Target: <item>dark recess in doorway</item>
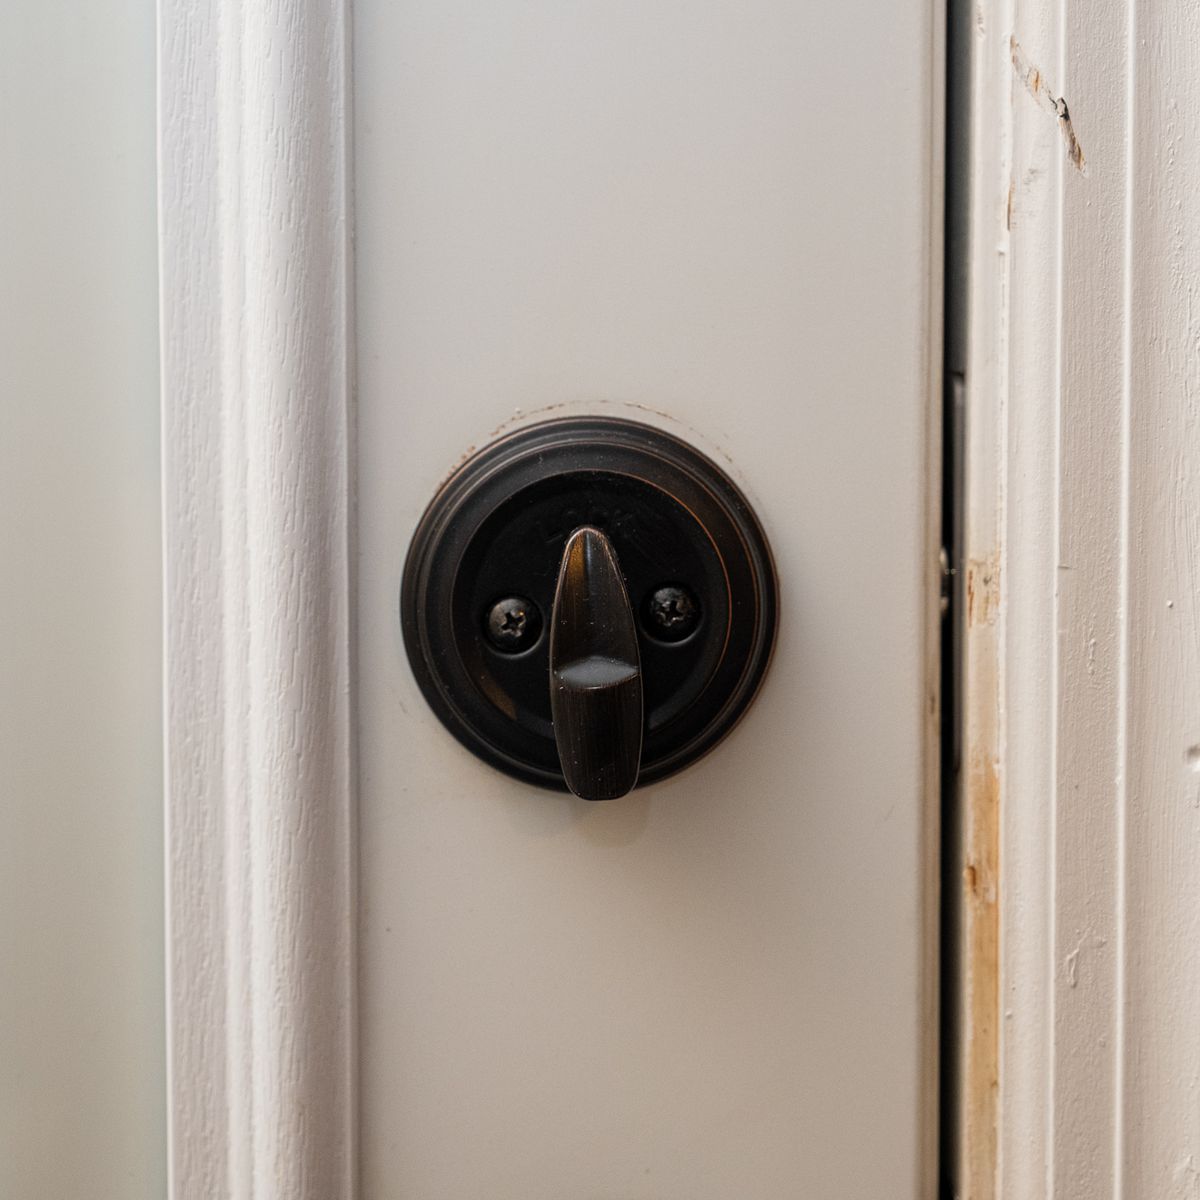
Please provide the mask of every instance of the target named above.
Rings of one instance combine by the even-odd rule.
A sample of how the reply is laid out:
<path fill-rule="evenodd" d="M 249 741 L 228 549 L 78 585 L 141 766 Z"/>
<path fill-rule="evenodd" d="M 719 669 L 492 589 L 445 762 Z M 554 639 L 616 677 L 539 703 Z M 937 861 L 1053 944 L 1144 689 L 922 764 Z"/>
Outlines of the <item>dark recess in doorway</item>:
<path fill-rule="evenodd" d="M 948 601 L 942 624 L 941 665 L 941 907 L 939 1093 L 939 1192 L 943 1200 L 957 1197 L 959 1044 L 960 902 L 962 867 L 960 790 L 962 662 L 963 484 L 968 306 L 969 166 L 972 0 L 947 0 L 946 51 L 944 261 L 943 465 L 942 543 L 946 556 Z"/>

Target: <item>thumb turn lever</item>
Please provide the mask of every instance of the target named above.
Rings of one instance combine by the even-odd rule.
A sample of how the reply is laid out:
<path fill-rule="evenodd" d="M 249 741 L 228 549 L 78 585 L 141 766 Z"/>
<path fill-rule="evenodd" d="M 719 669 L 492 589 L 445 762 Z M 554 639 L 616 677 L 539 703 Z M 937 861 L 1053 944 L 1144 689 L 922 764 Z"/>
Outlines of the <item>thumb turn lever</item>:
<path fill-rule="evenodd" d="M 643 741 L 643 690 L 638 640 L 631 604 L 612 544 L 598 528 L 583 525 L 568 537 L 558 575 L 550 626 L 550 701 L 554 735 L 565 781 L 574 794 L 586 800 L 616 799 L 630 792 L 637 784 Z"/>

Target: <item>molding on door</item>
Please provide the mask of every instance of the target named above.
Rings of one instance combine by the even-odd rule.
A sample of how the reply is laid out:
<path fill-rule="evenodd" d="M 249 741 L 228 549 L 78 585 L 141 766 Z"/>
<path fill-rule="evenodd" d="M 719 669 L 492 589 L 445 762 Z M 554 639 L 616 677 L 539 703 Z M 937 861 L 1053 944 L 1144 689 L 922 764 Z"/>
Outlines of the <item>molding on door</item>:
<path fill-rule="evenodd" d="M 346 0 L 159 1 L 160 216 L 166 639 L 169 1156 L 172 1200 L 227 1197 L 350 1198 L 355 1191 L 355 1077 L 353 771 L 350 686 L 350 286 L 347 116 L 349 36 Z"/>
<path fill-rule="evenodd" d="M 1193 293 L 1200 270 L 1200 148 L 1200 12 L 1172 1 L 1019 0 L 991 7 L 976 32 L 968 445 L 964 949 L 966 956 L 959 1195 L 1001 1197 L 1192 1194 L 1200 1177 L 1200 1143 L 1193 1114 L 1200 1081 L 1200 1035 L 1193 1004 L 1200 987 L 1200 454 L 1200 319 Z"/>

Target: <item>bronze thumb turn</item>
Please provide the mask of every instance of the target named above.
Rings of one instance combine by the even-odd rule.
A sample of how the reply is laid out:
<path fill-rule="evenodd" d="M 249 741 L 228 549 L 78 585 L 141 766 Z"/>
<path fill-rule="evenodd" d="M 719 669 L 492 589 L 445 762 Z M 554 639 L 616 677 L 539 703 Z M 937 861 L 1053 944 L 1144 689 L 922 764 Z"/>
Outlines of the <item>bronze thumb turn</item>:
<path fill-rule="evenodd" d="M 583 525 L 568 537 L 559 571 L 550 624 L 550 700 L 554 735 L 565 781 L 574 794 L 586 800 L 616 799 L 628 793 L 637 784 L 643 740 L 643 691 L 638 640 L 631 604 L 612 544 L 598 528 Z"/>

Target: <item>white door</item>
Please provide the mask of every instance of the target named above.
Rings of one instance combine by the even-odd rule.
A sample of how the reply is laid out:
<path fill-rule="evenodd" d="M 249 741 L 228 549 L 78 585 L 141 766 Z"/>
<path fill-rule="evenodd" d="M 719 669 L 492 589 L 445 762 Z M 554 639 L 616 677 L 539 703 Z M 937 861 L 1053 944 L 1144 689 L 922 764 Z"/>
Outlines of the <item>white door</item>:
<path fill-rule="evenodd" d="M 838 4 L 495 0 L 357 0 L 355 15 L 359 556 L 358 722 L 361 790 L 361 1135 L 363 1195 L 373 1200 L 704 1200 L 929 1196 L 933 1065 L 929 746 L 935 546 L 929 516 L 937 485 L 929 434 L 938 359 L 940 30 L 931 0 Z M 447 473 L 500 431 L 570 413 L 629 416 L 674 432 L 724 466 L 752 502 L 771 542 L 782 589 L 777 651 L 761 694 L 731 737 L 683 773 L 612 802 L 591 804 L 513 780 L 474 757 L 443 729 L 417 689 L 400 634 L 398 599 L 406 547 L 421 513 Z"/>

